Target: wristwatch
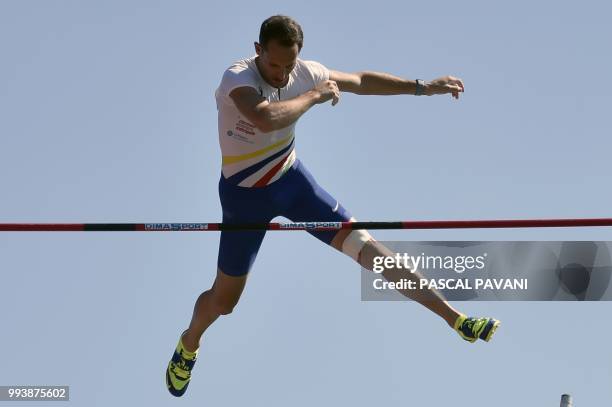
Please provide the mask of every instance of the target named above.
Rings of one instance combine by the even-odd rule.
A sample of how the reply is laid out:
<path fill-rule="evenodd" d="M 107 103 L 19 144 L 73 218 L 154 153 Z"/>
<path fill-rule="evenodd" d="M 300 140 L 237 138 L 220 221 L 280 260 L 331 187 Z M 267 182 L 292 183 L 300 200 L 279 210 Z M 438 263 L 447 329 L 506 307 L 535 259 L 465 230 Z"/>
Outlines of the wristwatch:
<path fill-rule="evenodd" d="M 424 95 L 425 89 L 426 84 L 424 80 L 420 79 L 416 79 L 416 88 L 415 95 L 418 96 Z"/>

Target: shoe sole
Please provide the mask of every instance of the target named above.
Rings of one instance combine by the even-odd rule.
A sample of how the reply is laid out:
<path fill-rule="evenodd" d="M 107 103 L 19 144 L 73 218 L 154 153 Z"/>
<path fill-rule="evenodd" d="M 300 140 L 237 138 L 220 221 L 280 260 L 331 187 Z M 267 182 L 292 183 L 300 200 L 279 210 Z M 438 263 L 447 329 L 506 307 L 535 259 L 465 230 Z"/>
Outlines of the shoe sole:
<path fill-rule="evenodd" d="M 186 392 L 188 385 L 188 383 L 184 386 L 182 390 L 179 390 L 175 388 L 172 384 L 169 371 L 167 367 L 166 372 L 166 382 L 168 391 L 174 396 L 176 397 L 180 397 Z"/>
<path fill-rule="evenodd" d="M 500 321 L 499 320 L 491 319 L 487 324 L 483 331 L 479 337 L 483 340 L 487 342 L 490 341 L 497 329 L 500 325 Z"/>

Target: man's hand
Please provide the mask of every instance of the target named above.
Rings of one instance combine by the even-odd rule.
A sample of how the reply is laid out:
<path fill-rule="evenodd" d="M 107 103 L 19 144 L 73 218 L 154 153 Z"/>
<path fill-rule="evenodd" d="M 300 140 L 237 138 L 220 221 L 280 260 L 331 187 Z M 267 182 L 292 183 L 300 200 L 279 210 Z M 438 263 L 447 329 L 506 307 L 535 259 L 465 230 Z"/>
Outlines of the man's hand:
<path fill-rule="evenodd" d="M 338 103 L 340 95 L 340 91 L 336 82 L 331 80 L 321 81 L 313 90 L 318 94 L 318 99 L 316 103 L 320 104 L 332 99 L 332 107 Z"/>
<path fill-rule="evenodd" d="M 464 86 L 462 80 L 458 78 L 450 76 L 446 76 L 431 81 L 426 85 L 425 90 L 425 94 L 429 96 L 434 95 L 442 94 L 446 94 L 450 93 L 455 99 L 459 99 L 459 93 L 464 91 Z"/>

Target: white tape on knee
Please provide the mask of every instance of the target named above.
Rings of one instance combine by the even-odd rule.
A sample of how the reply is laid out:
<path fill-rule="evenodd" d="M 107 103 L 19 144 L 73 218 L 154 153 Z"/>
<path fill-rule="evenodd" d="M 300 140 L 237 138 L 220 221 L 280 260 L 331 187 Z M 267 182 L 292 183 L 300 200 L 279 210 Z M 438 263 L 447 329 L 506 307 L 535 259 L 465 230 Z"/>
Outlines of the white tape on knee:
<path fill-rule="evenodd" d="M 356 261 L 358 261 L 358 257 L 360 252 L 364 246 L 372 237 L 366 230 L 353 230 L 345 239 L 342 245 L 342 252 L 346 254 L 352 258 Z"/>

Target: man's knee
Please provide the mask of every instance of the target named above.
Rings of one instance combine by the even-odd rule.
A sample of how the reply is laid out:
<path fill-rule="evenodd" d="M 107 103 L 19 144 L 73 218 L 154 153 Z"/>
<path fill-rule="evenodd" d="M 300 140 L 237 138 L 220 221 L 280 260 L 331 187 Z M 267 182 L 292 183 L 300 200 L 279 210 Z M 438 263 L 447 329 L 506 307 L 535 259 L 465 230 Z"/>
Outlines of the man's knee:
<path fill-rule="evenodd" d="M 213 295 L 211 303 L 215 313 L 219 315 L 227 315 L 232 313 L 234 309 L 238 302 L 238 298 L 225 298 L 221 296 L 217 295 Z"/>
<path fill-rule="evenodd" d="M 223 273 L 219 268 L 217 278 L 211 289 L 211 299 L 210 304 L 216 314 L 221 315 L 227 315 L 233 312 L 234 309 L 238 303 L 246 281 L 246 276 L 230 276 Z"/>
<path fill-rule="evenodd" d="M 354 230 L 345 237 L 341 243 L 341 251 L 348 256 L 354 259 L 355 261 L 360 262 L 361 258 L 361 255 L 365 248 L 372 246 L 374 246 L 375 240 L 366 230 Z"/>

